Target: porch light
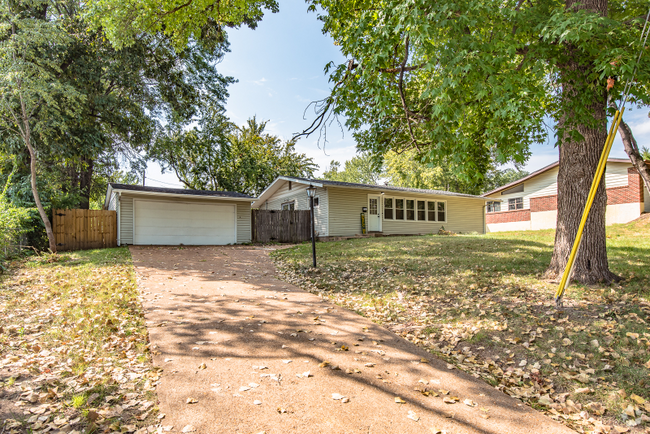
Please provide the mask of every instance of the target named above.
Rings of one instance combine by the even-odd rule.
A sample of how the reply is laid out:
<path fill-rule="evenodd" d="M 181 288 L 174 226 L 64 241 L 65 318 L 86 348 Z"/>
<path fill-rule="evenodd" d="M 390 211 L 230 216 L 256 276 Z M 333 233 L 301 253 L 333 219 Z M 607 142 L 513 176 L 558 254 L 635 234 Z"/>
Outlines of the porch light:
<path fill-rule="evenodd" d="M 313 267 L 316 268 L 316 257 L 315 238 L 315 234 L 314 211 L 314 198 L 316 190 L 316 187 L 310 185 L 306 190 L 308 196 L 310 200 L 310 205 L 311 227 L 312 253 L 313 259 Z"/>

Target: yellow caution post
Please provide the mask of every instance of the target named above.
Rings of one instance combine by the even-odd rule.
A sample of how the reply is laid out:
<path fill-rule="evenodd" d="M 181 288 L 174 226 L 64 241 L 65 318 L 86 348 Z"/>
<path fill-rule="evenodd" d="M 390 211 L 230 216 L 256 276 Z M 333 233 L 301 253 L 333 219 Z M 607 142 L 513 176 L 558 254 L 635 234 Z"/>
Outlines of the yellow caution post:
<path fill-rule="evenodd" d="M 616 111 L 615 115 L 606 140 L 592 183 L 575 239 L 561 280 L 557 291 L 555 297 L 556 304 L 558 308 L 562 306 L 561 301 L 572 274 L 576 256 L 579 250 L 585 225 L 599 185 L 604 172 L 609 154 L 625 108 L 621 106 L 621 109 Z"/>

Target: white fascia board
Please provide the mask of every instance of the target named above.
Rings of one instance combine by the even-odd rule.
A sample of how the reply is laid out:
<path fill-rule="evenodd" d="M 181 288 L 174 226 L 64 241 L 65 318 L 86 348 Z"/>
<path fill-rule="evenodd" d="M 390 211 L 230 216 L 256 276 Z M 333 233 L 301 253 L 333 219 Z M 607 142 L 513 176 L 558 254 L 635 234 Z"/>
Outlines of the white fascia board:
<path fill-rule="evenodd" d="M 260 208 L 263 203 L 279 189 L 281 181 L 298 183 L 299 184 L 310 185 L 316 187 L 322 188 L 323 184 L 318 182 L 301 180 L 289 177 L 281 176 L 273 181 L 259 196 L 253 203 L 251 207 L 254 208 Z"/>
<path fill-rule="evenodd" d="M 108 205 L 109 206 L 112 193 L 113 190 L 111 185 L 109 183 L 107 190 L 104 206 L 104 208 L 108 209 Z"/>
<path fill-rule="evenodd" d="M 113 191 L 117 192 L 135 195 L 140 195 L 161 196 L 166 197 L 189 198 L 197 198 L 211 200 L 232 201 L 251 202 L 256 200 L 256 198 L 245 198 L 222 196 L 192 195 L 194 194 L 180 194 L 172 193 L 156 192 L 142 191 L 123 189 L 116 189 Z"/>

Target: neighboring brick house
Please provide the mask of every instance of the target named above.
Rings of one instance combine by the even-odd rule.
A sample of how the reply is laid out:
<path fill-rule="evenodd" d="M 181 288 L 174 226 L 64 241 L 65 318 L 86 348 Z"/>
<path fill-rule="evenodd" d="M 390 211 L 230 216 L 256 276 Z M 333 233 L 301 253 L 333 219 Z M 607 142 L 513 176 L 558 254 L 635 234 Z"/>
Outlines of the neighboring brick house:
<path fill-rule="evenodd" d="M 555 228 L 557 216 L 557 187 L 558 161 L 527 176 L 483 195 L 491 200 L 486 205 L 486 232 L 522 230 L 534 230 Z M 606 214 L 606 224 L 626 223 L 637 218 L 644 212 L 650 212 L 650 201 L 648 190 L 644 188 L 643 182 L 637 171 L 628 159 L 609 159 L 606 168 L 605 179 L 608 202 Z"/>

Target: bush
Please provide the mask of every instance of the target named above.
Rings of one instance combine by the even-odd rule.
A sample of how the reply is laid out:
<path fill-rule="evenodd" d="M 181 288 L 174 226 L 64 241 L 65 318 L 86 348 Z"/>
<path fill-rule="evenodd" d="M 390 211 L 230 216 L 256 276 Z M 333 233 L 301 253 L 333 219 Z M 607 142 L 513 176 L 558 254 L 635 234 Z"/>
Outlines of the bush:
<path fill-rule="evenodd" d="M 17 207 L 12 204 L 7 197 L 7 190 L 10 184 L 13 173 L 11 173 L 0 195 L 0 271 L 4 270 L 4 261 L 16 254 L 20 253 L 20 249 L 15 245 L 20 244 L 20 240 L 29 229 L 28 223 L 31 219 L 32 214 L 32 210 L 28 208 Z"/>

